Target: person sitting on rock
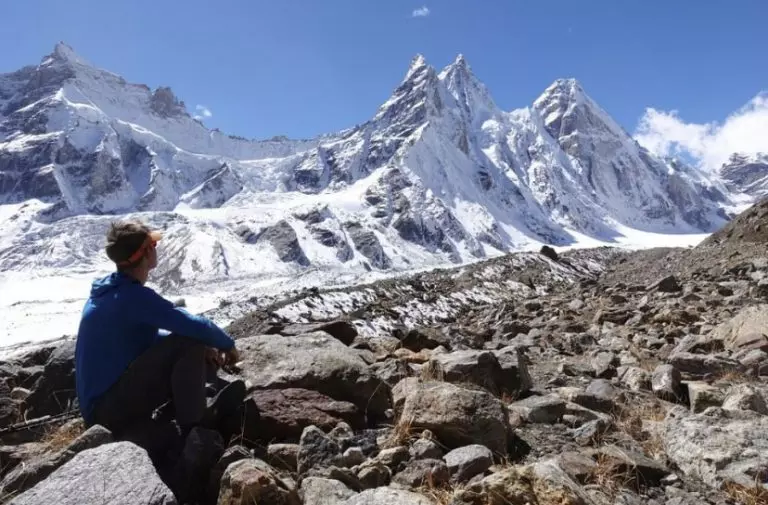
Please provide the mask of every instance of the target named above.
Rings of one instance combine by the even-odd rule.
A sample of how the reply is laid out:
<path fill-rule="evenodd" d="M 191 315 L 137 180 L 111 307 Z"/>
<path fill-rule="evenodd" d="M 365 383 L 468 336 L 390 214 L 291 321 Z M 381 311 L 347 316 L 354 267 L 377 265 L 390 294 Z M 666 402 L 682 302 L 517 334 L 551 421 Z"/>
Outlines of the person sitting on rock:
<path fill-rule="evenodd" d="M 170 400 L 174 408 L 176 420 L 183 435 L 196 426 L 212 427 L 222 408 L 237 408 L 246 393 L 243 381 L 236 381 L 221 389 L 210 405 L 206 405 L 206 378 L 210 366 L 233 365 L 238 359 L 238 352 L 231 337 L 208 319 L 188 313 L 145 286 L 149 273 L 158 264 L 156 246 L 162 235 L 139 222 L 112 222 L 107 235 L 106 254 L 117 266 L 116 272 L 95 281 L 83 311 L 76 342 L 75 369 L 77 395 L 82 416 L 88 425 L 99 424 L 106 427 L 119 437 L 133 426 L 150 420 L 155 410 Z"/>

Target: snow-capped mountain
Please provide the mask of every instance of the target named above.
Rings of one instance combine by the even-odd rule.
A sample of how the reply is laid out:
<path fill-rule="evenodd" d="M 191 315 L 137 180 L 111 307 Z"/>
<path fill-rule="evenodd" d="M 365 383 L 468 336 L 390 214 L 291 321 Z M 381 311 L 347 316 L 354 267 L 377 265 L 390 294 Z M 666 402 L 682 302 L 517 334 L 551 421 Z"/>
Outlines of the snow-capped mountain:
<path fill-rule="evenodd" d="M 151 89 L 90 65 L 62 43 L 38 65 L 0 76 L 0 271 L 42 276 L 89 274 L 110 268 L 101 251 L 105 225 L 117 214 L 132 213 L 167 231 L 158 277 L 166 289 L 252 286 L 255 279 L 289 278 L 313 272 L 397 271 L 472 260 L 547 243 L 568 246 L 586 238 L 594 242 L 617 242 L 629 233 L 683 234 L 711 232 L 728 220 L 723 210 L 730 197 L 725 184 L 691 167 L 658 159 L 641 147 L 587 95 L 576 80 L 556 80 L 530 107 L 509 112 L 500 109 L 461 55 L 439 73 L 419 55 L 411 63 L 404 79 L 368 122 L 354 128 L 309 140 L 248 140 L 207 129 L 168 88 Z"/>
<path fill-rule="evenodd" d="M 730 157 L 729 161 L 722 166 L 720 170 L 720 174 L 731 191 L 744 193 L 756 199 L 760 199 L 768 196 L 768 153 L 757 153 L 755 154 L 735 154 Z"/>

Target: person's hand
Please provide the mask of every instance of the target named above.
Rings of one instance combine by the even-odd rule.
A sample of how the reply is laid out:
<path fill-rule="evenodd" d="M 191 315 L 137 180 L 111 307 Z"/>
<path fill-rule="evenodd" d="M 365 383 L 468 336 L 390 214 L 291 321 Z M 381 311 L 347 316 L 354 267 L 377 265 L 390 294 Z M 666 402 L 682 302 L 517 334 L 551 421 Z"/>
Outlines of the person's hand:
<path fill-rule="evenodd" d="M 213 348 L 207 348 L 205 353 L 206 361 L 209 365 L 216 367 L 221 367 L 225 361 L 221 351 L 217 349 Z"/>
<path fill-rule="evenodd" d="M 240 355 L 238 350 L 234 347 L 229 350 L 224 352 L 223 357 L 223 366 L 234 366 L 240 359 Z"/>

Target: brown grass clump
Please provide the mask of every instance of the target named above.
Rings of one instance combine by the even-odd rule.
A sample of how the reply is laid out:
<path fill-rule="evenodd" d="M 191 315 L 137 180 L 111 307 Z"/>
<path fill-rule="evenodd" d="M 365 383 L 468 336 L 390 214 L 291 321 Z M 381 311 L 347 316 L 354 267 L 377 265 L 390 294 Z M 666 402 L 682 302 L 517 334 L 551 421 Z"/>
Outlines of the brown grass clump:
<path fill-rule="evenodd" d="M 41 441 L 47 451 L 56 452 L 65 448 L 73 442 L 78 437 L 84 433 L 86 429 L 85 425 L 82 419 L 75 419 L 61 426 L 47 430 Z"/>
<path fill-rule="evenodd" d="M 435 360 L 430 360 L 425 363 L 422 367 L 420 373 L 420 378 L 424 381 L 433 381 L 444 382 L 444 372 L 439 362 Z"/>
<path fill-rule="evenodd" d="M 766 488 L 757 482 L 754 487 L 746 487 L 732 482 L 728 482 L 723 486 L 723 490 L 736 502 L 743 505 L 768 505 L 768 490 L 764 489 Z"/>
<path fill-rule="evenodd" d="M 619 431 L 639 442 L 645 453 L 652 457 L 657 458 L 665 454 L 664 445 L 660 435 L 655 431 L 650 432 L 644 428 L 646 422 L 662 422 L 666 416 L 666 409 L 660 402 L 654 401 L 641 400 L 633 401 L 631 405 L 625 403 L 620 410 L 614 417 L 614 424 Z"/>
<path fill-rule="evenodd" d="M 383 442 L 382 447 L 387 448 L 391 448 L 406 445 L 417 436 L 414 434 L 413 425 L 413 419 L 405 419 L 401 418 L 393 427 L 393 429 L 386 440 Z"/>

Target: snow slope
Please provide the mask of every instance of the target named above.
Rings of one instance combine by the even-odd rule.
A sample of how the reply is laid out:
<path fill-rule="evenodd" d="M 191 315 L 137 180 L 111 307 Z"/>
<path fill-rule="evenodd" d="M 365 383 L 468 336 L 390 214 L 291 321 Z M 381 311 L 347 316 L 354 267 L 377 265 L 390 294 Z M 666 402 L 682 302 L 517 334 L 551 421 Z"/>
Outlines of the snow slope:
<path fill-rule="evenodd" d="M 462 56 L 438 73 L 420 56 L 414 58 L 403 80 L 370 121 L 351 129 L 308 140 L 249 140 L 206 129 L 168 88 L 151 89 L 90 65 L 62 43 L 38 65 L 0 76 L 0 310 L 9 315 L 0 324 L 0 343 L 29 337 L 41 338 L 72 332 L 90 278 L 111 268 L 102 251 L 105 227 L 117 215 L 137 217 L 165 231 L 156 279 L 161 292 L 184 295 L 197 310 L 234 298 L 255 296 L 316 284 L 341 284 L 373 279 L 405 271 L 469 262 L 515 250 L 532 250 L 546 243 L 568 248 L 586 243 L 644 246 L 676 236 L 680 242 L 694 241 L 724 224 L 735 194 L 720 179 L 684 165 L 656 158 L 640 146 L 572 80 L 557 80 L 528 109 L 501 111 Z"/>

